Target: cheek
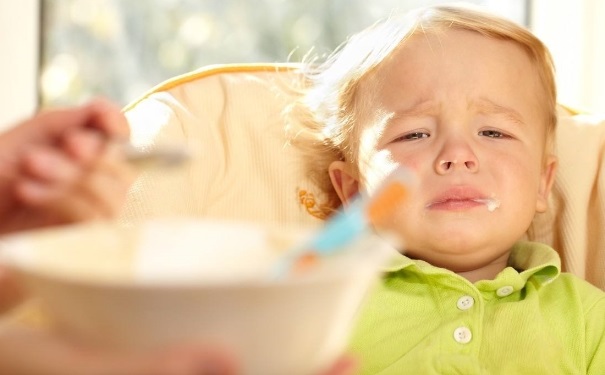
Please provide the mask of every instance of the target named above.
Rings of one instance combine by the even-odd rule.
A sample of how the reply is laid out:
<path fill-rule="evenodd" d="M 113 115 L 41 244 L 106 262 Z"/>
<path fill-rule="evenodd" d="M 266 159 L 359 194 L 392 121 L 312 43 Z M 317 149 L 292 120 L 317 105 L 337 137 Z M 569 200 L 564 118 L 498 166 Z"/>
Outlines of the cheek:
<path fill-rule="evenodd" d="M 426 162 L 425 160 L 423 164 L 420 160 L 417 160 L 413 158 L 410 158 L 406 160 L 401 162 L 400 164 L 408 169 L 413 173 L 417 174 L 424 168 L 422 167 L 426 167 Z"/>
<path fill-rule="evenodd" d="M 396 151 L 391 154 L 392 159 L 398 166 L 402 166 L 408 169 L 412 173 L 418 176 L 423 173 L 426 174 L 427 170 L 431 168 L 433 161 L 433 156 L 428 153 L 421 150 L 417 150 L 417 152 L 398 152 Z"/>
<path fill-rule="evenodd" d="M 368 158 L 364 162 L 359 164 L 359 168 L 363 189 L 370 193 L 375 190 L 378 186 L 387 176 L 398 168 L 403 166 L 414 175 L 419 176 L 427 167 L 427 162 L 429 168 L 431 163 L 428 155 L 422 155 L 421 153 L 405 154 L 388 149 L 382 149 L 376 151 Z"/>
<path fill-rule="evenodd" d="M 506 160 L 507 157 L 510 161 L 510 168 L 516 172 L 520 177 L 527 178 L 529 181 L 538 180 L 542 170 L 542 155 L 532 150 L 520 150 L 518 151 L 504 153 L 496 160 Z M 510 158 L 512 154 L 515 158 Z"/>
<path fill-rule="evenodd" d="M 500 167 L 499 171 L 498 185 L 503 187 L 506 186 L 506 190 L 510 192 L 512 199 L 522 206 L 533 207 L 540 186 L 541 166 L 539 163 L 531 163 L 531 158 L 519 159 L 510 162 L 509 165 L 503 165 L 501 160 L 506 160 L 503 156 L 495 165 Z"/>
<path fill-rule="evenodd" d="M 362 187 L 366 192 L 371 193 L 376 189 L 387 176 L 399 167 L 399 163 L 393 159 L 392 154 L 387 150 L 378 150 L 370 155 L 364 160 L 366 161 L 360 160 L 359 168 L 361 179 L 361 183 Z"/>

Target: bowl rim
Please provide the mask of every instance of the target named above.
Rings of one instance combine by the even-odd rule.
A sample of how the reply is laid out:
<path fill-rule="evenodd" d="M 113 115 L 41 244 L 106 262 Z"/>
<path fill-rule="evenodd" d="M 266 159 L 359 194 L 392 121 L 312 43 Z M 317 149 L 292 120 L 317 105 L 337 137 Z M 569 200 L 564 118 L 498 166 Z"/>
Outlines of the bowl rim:
<path fill-rule="evenodd" d="M 351 272 L 361 276 L 363 272 L 369 272 L 379 276 L 385 270 L 385 262 L 380 266 L 369 267 L 361 262 L 356 262 L 357 267 L 341 267 L 330 269 L 330 272 L 324 272 L 305 275 L 291 275 L 287 277 L 277 278 L 271 276 L 261 277 L 205 279 L 195 278 L 179 278 L 169 279 L 165 277 L 154 279 L 117 278 L 113 279 L 107 277 L 97 276 L 86 277 L 79 273 L 71 274 L 36 266 L 35 262 L 28 264 L 18 260 L 11 253 L 18 249 L 4 248 L 5 244 L 14 241 L 21 241 L 32 235 L 51 236 L 64 233 L 73 233 L 96 227 L 109 230 L 122 230 L 136 226 L 142 227 L 154 223 L 168 223 L 172 225 L 179 224 L 183 222 L 199 225 L 233 225 L 261 230 L 271 228 L 280 228 L 275 224 L 239 220 L 190 217 L 166 217 L 145 219 L 132 223 L 123 223 L 113 220 L 99 220 L 94 222 L 80 223 L 20 232 L 0 238 L 0 264 L 23 278 L 30 278 L 43 279 L 50 282 L 82 287 L 97 288 L 113 288 L 138 290 L 159 289 L 223 290 L 252 288 L 288 288 L 313 284 L 328 284 L 341 281 L 352 277 Z M 284 230 L 295 230 L 307 236 L 314 228 L 291 226 Z"/>
<path fill-rule="evenodd" d="M 216 291 L 216 290 L 275 289 L 303 287 L 311 285 L 328 285 L 352 278 L 350 270 L 339 269 L 329 273 L 325 272 L 319 275 L 305 275 L 289 277 L 282 279 L 260 278 L 240 280 L 231 279 L 223 280 L 196 280 L 192 279 L 156 280 L 145 280 L 141 281 L 117 279 L 87 278 L 28 268 L 10 265 L 5 265 L 13 274 L 21 278 L 26 285 L 33 280 L 42 281 L 48 283 L 66 285 L 73 287 L 99 289 L 117 289 L 127 291 L 174 290 Z M 377 267 L 371 271 L 367 266 L 364 273 L 358 272 L 354 273 L 359 279 L 367 273 L 373 274 L 376 279 L 383 273 L 383 269 Z"/>

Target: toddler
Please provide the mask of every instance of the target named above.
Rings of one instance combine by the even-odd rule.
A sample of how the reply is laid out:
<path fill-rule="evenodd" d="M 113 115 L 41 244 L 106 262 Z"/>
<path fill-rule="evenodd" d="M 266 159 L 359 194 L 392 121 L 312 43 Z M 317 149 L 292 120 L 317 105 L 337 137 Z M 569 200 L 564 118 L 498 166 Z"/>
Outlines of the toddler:
<path fill-rule="evenodd" d="M 546 245 L 521 241 L 535 214 L 545 211 L 557 164 L 553 143 L 556 121 L 556 91 L 551 57 L 545 45 L 522 26 L 474 8 L 448 5 L 420 9 L 401 16 L 393 16 L 352 37 L 322 65 L 308 70 L 309 88 L 292 113 L 302 125 L 296 141 L 309 155 L 309 168 L 316 183 L 324 190 L 332 207 L 346 205 L 356 193 L 371 194 L 385 176 L 399 166 L 405 166 L 418 176 L 418 189 L 402 206 L 386 226 L 405 239 L 405 249 L 391 264 L 378 287 L 370 294 L 351 342 L 351 350 L 360 357 L 363 374 L 605 374 L 605 293 L 573 275 L 561 273 L 559 255 Z"/>

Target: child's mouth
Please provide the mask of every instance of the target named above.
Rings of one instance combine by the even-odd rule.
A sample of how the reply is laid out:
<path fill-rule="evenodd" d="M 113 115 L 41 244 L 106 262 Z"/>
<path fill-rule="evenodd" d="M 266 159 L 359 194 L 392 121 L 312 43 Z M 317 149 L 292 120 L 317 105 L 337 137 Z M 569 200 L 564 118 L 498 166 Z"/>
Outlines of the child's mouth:
<path fill-rule="evenodd" d="M 499 200 L 493 197 L 487 197 L 481 193 L 469 188 L 459 187 L 450 189 L 435 199 L 425 207 L 428 209 L 433 210 L 456 211 L 462 211 L 485 205 L 489 212 L 492 212 L 499 208 L 501 204 Z"/>
<path fill-rule="evenodd" d="M 445 200 L 437 201 L 427 205 L 427 209 L 435 210 L 456 211 L 465 210 L 473 208 L 486 204 L 474 199 L 447 199 Z"/>

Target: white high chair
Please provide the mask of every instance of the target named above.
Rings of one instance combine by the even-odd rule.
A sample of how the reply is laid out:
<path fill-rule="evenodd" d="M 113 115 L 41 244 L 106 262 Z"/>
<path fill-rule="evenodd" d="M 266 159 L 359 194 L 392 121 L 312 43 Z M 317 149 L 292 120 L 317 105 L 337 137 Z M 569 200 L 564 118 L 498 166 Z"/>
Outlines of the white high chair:
<path fill-rule="evenodd" d="M 304 175 L 301 156 L 294 147 L 288 144 L 282 111 L 295 97 L 288 84 L 299 74 L 295 64 L 246 64 L 210 66 L 167 81 L 148 92 L 125 109 L 132 131 L 131 139 L 136 146 L 144 148 L 163 143 L 183 142 L 199 155 L 194 161 L 179 171 L 149 171 L 142 174 L 132 187 L 122 220 L 127 221 L 162 215 L 182 215 L 279 223 L 285 225 L 321 225 L 324 212 L 318 190 Z M 561 107 L 556 142 L 560 166 L 552 193 L 548 212 L 537 216 L 527 234 L 529 239 L 548 243 L 560 252 L 564 270 L 572 272 L 605 290 L 605 119 L 576 114 Z"/>

